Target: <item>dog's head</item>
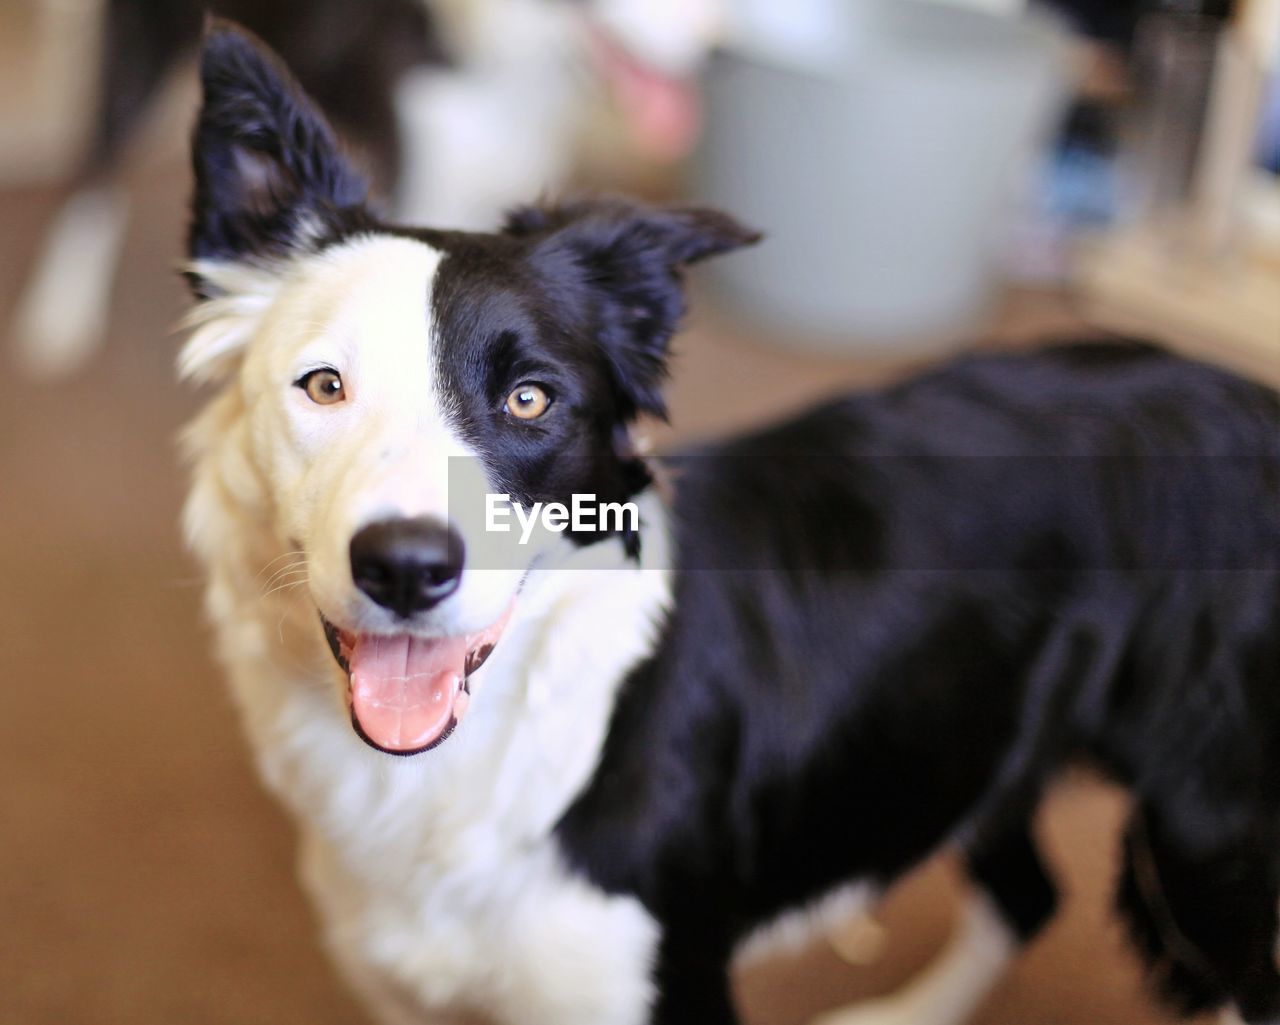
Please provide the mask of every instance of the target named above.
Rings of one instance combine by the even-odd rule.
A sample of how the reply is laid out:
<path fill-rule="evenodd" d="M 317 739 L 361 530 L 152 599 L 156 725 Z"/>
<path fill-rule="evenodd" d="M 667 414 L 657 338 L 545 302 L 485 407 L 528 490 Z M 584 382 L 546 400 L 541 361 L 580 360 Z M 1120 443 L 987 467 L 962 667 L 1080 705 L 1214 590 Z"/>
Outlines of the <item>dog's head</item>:
<path fill-rule="evenodd" d="M 265 496 L 260 513 L 280 543 L 305 552 L 308 591 L 348 686 L 353 722 L 366 741 L 402 755 L 435 746 L 450 732 L 469 704 L 469 678 L 499 641 L 525 575 L 547 546 L 547 533 L 524 547 L 483 535 L 489 523 L 456 514 L 483 493 L 506 494 L 524 511 L 538 502 L 570 503 L 574 494 L 623 503 L 645 487 L 649 475 L 628 441 L 627 427 L 640 413 L 663 414 L 661 386 L 669 340 L 683 311 L 682 267 L 754 240 L 755 234 L 712 210 L 648 208 L 614 200 L 515 211 L 501 232 L 481 234 L 387 226 L 367 206 L 366 187 L 318 111 L 263 45 L 234 27 L 215 23 L 207 34 L 202 60 L 203 104 L 194 138 L 195 193 L 187 273 L 198 301 L 181 364 L 186 375 L 238 390 L 242 454 Z M 634 553 L 641 539 L 628 526 L 620 531 L 555 534 L 555 545 L 614 544 Z"/>

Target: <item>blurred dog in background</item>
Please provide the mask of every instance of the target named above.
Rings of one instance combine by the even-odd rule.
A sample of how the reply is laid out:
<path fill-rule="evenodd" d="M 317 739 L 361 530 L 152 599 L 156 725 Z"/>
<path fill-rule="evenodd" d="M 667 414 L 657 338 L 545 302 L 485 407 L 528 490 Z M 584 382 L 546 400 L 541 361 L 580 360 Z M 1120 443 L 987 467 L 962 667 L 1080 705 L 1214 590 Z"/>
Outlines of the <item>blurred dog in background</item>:
<path fill-rule="evenodd" d="M 119 173 L 123 153 L 175 69 L 193 54 L 207 10 L 251 27 L 283 56 L 353 149 L 355 162 L 400 217 L 473 228 L 493 225 L 501 211 L 536 190 L 562 187 L 573 171 L 578 143 L 607 98 L 629 127 L 638 150 L 662 160 L 685 150 L 698 120 L 690 76 L 720 31 L 717 0 L 364 0 L 214 0 L 105 0 L 98 108 L 86 154 L 48 233 L 17 313 L 14 331 L 20 364 L 35 375 L 71 372 L 91 355 L 107 331 L 112 283 L 127 223 L 128 198 Z"/>

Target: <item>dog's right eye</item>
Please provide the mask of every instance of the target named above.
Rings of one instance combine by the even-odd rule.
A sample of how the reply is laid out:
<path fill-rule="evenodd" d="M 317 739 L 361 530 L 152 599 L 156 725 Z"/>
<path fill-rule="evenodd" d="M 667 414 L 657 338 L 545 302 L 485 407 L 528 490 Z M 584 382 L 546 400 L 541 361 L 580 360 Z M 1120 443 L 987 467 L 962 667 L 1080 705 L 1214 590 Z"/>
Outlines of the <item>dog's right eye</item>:
<path fill-rule="evenodd" d="M 308 372 L 295 382 L 295 386 L 301 388 L 313 402 L 322 405 L 331 405 L 345 400 L 345 393 L 340 375 L 332 368 L 321 368 Z"/>

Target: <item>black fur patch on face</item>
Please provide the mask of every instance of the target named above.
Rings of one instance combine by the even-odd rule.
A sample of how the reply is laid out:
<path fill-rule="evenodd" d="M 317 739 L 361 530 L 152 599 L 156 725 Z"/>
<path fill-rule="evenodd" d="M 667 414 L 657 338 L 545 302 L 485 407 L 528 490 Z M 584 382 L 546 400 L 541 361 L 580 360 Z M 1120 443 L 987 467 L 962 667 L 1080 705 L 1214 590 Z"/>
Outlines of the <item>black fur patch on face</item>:
<path fill-rule="evenodd" d="M 226 22 L 212 21 L 205 38 L 200 71 L 204 97 L 193 139 L 193 161 L 196 185 L 188 248 L 193 259 L 233 260 L 279 256 L 327 238 L 348 234 L 371 222 L 365 208 L 366 184 L 347 162 L 331 128 L 273 53 L 249 33 Z M 204 295 L 199 280 L 192 282 L 198 294 Z"/>
<path fill-rule="evenodd" d="M 482 235 L 425 231 L 410 233 L 446 253 L 432 286 L 438 385 L 463 437 L 482 454 L 491 474 L 518 502 L 568 502 L 572 494 L 593 494 L 602 502 L 626 501 L 651 480 L 644 462 L 632 452 L 626 427 L 641 412 L 664 414 L 660 386 L 665 376 L 668 345 L 685 307 L 680 269 L 693 261 L 754 241 L 757 235 L 715 211 L 655 209 L 612 200 L 516 213 L 504 234 Z M 503 407 L 505 399 L 519 384 L 536 383 L 552 398 L 548 410 L 536 420 L 519 420 Z M 601 537 L 594 532 L 575 539 L 581 543 Z"/>
<path fill-rule="evenodd" d="M 616 199 L 580 201 L 553 207 L 525 207 L 509 214 L 506 234 L 531 241 L 531 263 L 542 281 L 558 296 L 572 288 L 584 302 L 593 299 L 591 330 L 610 366 L 620 397 L 630 417 L 638 411 L 665 417 L 661 386 L 665 379 L 668 344 L 685 310 L 681 271 L 686 265 L 759 241 L 760 234 L 716 210 L 693 208 L 650 208 Z"/>

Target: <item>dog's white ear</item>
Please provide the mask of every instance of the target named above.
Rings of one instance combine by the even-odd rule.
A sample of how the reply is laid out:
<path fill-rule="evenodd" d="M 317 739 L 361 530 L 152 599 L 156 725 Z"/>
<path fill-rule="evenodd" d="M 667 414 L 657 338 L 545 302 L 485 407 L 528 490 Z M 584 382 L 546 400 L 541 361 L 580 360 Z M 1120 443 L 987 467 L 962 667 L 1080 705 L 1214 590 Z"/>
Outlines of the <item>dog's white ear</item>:
<path fill-rule="evenodd" d="M 682 271 L 686 265 L 759 241 L 761 234 L 714 209 L 686 207 L 653 207 L 618 199 L 596 199 L 551 206 L 521 208 L 508 215 L 505 232 L 533 241 L 533 259 L 546 258 L 561 264 L 566 258 L 581 269 L 585 283 L 601 297 L 596 333 L 610 362 L 620 393 L 631 407 L 623 412 L 628 417 L 639 410 L 664 417 L 665 404 L 660 387 L 665 379 L 668 344 L 685 309 Z"/>
<path fill-rule="evenodd" d="M 203 291 L 208 297 L 194 306 L 180 324 L 191 331 L 178 356 L 179 377 L 201 383 L 215 383 L 227 377 L 238 364 L 240 357 L 275 297 L 280 281 L 279 273 L 268 267 L 256 267 L 249 263 L 197 262 L 190 264 L 187 277 L 198 280 L 197 291 Z"/>
<path fill-rule="evenodd" d="M 328 236 L 358 228 L 366 216 L 367 185 L 345 156 L 331 127 L 272 51 L 250 34 L 229 22 L 213 19 L 207 25 L 200 65 L 203 99 L 193 139 L 195 190 L 188 249 L 193 266 L 189 279 L 199 298 L 222 295 L 217 285 L 200 273 L 200 265 L 246 261 L 259 265 L 308 247 Z"/>

